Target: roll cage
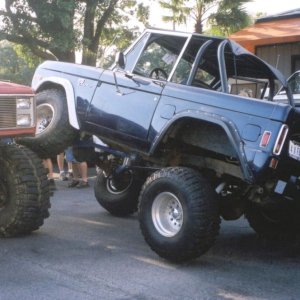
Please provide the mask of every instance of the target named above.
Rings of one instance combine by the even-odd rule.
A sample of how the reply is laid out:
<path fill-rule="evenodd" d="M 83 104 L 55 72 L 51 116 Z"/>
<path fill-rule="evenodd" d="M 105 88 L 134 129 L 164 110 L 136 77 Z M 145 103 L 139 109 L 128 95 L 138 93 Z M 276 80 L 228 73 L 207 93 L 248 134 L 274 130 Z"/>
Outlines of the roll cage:
<path fill-rule="evenodd" d="M 242 86 L 251 86 L 256 81 L 256 92 L 253 98 L 263 99 L 265 91 L 269 89 L 268 100 L 272 101 L 273 97 L 276 93 L 276 86 L 282 85 L 284 89 L 289 90 L 286 80 L 280 72 L 243 48 L 235 42 L 228 39 L 209 37 L 193 33 L 181 33 L 169 31 L 152 29 L 148 29 L 124 53 L 126 60 L 124 68 L 129 73 L 139 76 L 150 77 L 150 70 L 143 72 L 137 68 L 140 64 L 142 58 L 145 59 L 145 52 L 154 42 L 165 51 L 174 55 L 172 65 L 167 68 L 167 78 L 157 78 L 162 81 L 167 82 L 174 82 L 185 85 L 211 89 L 221 92 L 226 93 L 240 92 L 239 88 L 231 89 L 233 81 L 235 88 L 243 80 Z M 147 53 L 148 58 L 154 57 L 154 51 Z M 292 106 L 294 105 L 292 97 L 289 97 L 289 101 Z M 164 59 L 170 59 L 170 55 Z M 179 72 L 182 72 L 182 76 L 179 76 Z M 167 64 L 160 64 L 160 66 Z"/>

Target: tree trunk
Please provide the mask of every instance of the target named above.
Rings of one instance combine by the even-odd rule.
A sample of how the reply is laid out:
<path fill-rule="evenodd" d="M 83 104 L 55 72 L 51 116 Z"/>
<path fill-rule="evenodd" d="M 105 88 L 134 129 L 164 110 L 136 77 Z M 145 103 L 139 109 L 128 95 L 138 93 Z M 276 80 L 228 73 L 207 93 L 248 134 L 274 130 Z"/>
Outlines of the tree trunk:
<path fill-rule="evenodd" d="M 97 51 L 93 50 L 88 49 L 90 48 L 85 48 L 83 51 L 82 61 L 81 63 L 85 65 L 94 66 L 96 65 L 97 59 Z"/>
<path fill-rule="evenodd" d="M 57 57 L 59 61 L 62 61 L 74 63 L 75 61 L 75 53 L 72 51 L 69 52 L 57 54 Z"/>
<path fill-rule="evenodd" d="M 195 32 L 201 34 L 203 33 L 203 26 L 201 20 L 197 20 L 195 24 L 195 25 L 194 29 L 195 27 Z"/>
<path fill-rule="evenodd" d="M 119 0 L 111 0 L 101 16 L 97 18 L 95 12 L 97 5 L 98 1 L 94 1 L 90 0 L 92 1 L 87 2 L 84 22 L 84 32 L 83 41 L 87 41 L 89 42 L 83 43 L 83 53 L 82 64 L 93 66 L 95 66 L 97 61 L 97 57 L 98 49 L 102 33 L 105 25 L 108 20 L 113 12 Z"/>

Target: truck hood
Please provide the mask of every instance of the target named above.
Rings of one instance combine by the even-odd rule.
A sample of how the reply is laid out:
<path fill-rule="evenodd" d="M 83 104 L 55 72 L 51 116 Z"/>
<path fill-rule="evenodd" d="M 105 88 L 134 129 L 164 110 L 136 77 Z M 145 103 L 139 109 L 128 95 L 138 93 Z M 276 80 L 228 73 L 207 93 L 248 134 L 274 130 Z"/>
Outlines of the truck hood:
<path fill-rule="evenodd" d="M 53 61 L 46 61 L 39 65 L 34 75 L 38 74 L 40 69 L 43 69 L 56 72 L 66 73 L 86 78 L 89 78 L 94 80 L 99 78 L 104 70 L 100 68 L 96 67 L 88 66 L 79 64 L 63 62 Z"/>
<path fill-rule="evenodd" d="M 29 95 L 33 94 L 33 90 L 28 86 L 26 86 L 14 83 L 0 81 L 0 94 L 11 95 L 15 95 L 24 94 Z"/>

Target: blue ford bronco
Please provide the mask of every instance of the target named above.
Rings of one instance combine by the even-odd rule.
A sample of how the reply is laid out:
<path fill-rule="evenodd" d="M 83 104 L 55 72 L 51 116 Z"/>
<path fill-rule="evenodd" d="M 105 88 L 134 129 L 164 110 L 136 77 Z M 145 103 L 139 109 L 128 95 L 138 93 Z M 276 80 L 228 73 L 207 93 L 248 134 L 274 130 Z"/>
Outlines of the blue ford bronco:
<path fill-rule="evenodd" d="M 86 147 L 77 156 L 90 153 L 85 159 L 95 157 L 100 170 L 94 188 L 97 201 L 112 214 L 122 216 L 138 211 L 138 215 L 141 231 L 147 243 L 160 256 L 173 261 L 183 261 L 195 258 L 206 252 L 213 244 L 218 233 L 221 219 L 234 220 L 245 215 L 250 225 L 259 235 L 269 238 L 293 237 L 300 229 L 300 196 L 299 192 L 300 160 L 300 113 L 286 80 L 281 73 L 231 40 L 188 33 L 148 29 L 124 52 L 120 52 L 113 67 L 105 69 L 61 62 L 46 61 L 37 68 L 31 85 L 36 92 L 38 116 L 38 130 L 35 138 L 25 138 L 23 142 L 45 157 L 64 150 L 78 138 L 94 137 L 94 141 L 101 140 L 100 144 L 91 143 L 90 146 L 98 148 L 96 155 Z M 282 103 L 273 98 L 281 87 L 289 101 Z"/>

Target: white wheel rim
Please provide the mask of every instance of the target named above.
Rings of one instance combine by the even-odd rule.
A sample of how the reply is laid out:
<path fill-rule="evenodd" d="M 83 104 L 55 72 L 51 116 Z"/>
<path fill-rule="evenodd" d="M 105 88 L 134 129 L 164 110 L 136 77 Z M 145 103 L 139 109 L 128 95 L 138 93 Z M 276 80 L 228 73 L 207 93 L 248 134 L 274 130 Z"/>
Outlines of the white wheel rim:
<path fill-rule="evenodd" d="M 163 192 L 156 196 L 152 205 L 152 220 L 155 227 L 158 232 L 162 235 L 166 237 L 172 237 L 176 235 L 180 230 L 182 226 L 183 222 L 183 211 L 182 206 L 178 198 L 173 194 L 169 192 Z"/>
<path fill-rule="evenodd" d="M 42 133 L 43 132 L 50 126 L 54 119 L 55 112 L 53 106 L 50 106 L 52 105 L 45 103 L 47 104 L 42 104 L 37 106 L 37 118 L 36 133 L 37 135 Z"/>

